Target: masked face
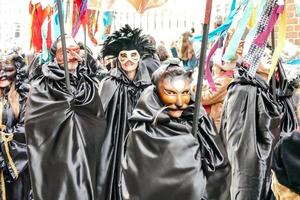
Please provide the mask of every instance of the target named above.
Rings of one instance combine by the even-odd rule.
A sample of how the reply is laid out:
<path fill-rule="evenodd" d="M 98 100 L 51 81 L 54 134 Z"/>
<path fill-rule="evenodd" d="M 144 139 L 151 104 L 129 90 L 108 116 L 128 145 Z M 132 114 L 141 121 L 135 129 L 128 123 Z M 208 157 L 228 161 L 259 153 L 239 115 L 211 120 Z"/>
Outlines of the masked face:
<path fill-rule="evenodd" d="M 272 59 L 272 51 L 270 49 L 266 48 L 263 55 L 261 59 L 261 67 L 268 70 L 269 68 L 270 70 Z"/>
<path fill-rule="evenodd" d="M 68 67 L 70 72 L 74 72 L 76 68 L 78 65 L 79 61 L 81 61 L 80 52 L 80 48 L 74 40 L 74 39 L 70 37 L 66 37 L 66 47 L 67 57 Z M 63 59 L 63 53 L 62 44 L 60 40 L 57 44 L 56 59 L 58 64 L 59 64 L 62 68 L 64 64 Z"/>
<path fill-rule="evenodd" d="M 119 53 L 118 60 L 120 61 L 122 69 L 127 73 L 133 72 L 136 71 L 138 64 L 138 63 L 140 59 L 140 55 L 137 50 L 132 50 L 126 51 L 128 50 L 124 50 Z"/>
<path fill-rule="evenodd" d="M 168 113 L 171 117 L 175 118 L 179 118 L 182 114 L 183 110 L 187 108 L 190 101 L 190 87 L 191 83 L 189 79 L 183 75 L 179 76 L 162 78 L 159 83 L 159 88 L 158 90 L 159 96 L 161 100 L 168 108 Z"/>
<path fill-rule="evenodd" d="M 0 88 L 3 88 L 8 87 L 15 78 L 16 73 L 16 69 L 13 65 L 12 61 L 4 59 L 0 61 Z"/>

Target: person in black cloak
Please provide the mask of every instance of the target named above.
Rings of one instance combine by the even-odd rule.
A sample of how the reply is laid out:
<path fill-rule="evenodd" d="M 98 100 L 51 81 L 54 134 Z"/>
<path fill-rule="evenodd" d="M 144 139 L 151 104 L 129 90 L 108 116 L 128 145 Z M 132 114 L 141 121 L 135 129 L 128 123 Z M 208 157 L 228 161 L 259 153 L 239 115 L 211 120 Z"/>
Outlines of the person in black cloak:
<path fill-rule="evenodd" d="M 71 87 L 70 92 L 67 88 L 65 80 L 65 75 L 62 51 L 62 43 L 60 37 L 55 41 L 51 49 L 51 53 L 53 57 L 50 63 L 42 65 L 42 74 L 34 80 L 28 98 L 25 125 L 27 143 L 28 147 L 29 163 L 34 199 L 39 200 L 96 200 L 100 199 L 97 190 L 98 183 L 96 177 L 99 175 L 100 153 L 99 145 L 101 147 L 104 136 L 106 127 L 102 105 L 98 91 L 98 83 L 91 69 L 93 69 L 89 62 L 85 66 L 85 60 L 79 56 L 80 48 L 72 37 L 66 35 L 66 42 L 68 66 Z"/>
<path fill-rule="evenodd" d="M 142 91 L 151 84 L 151 79 L 147 69 L 143 62 L 140 62 L 140 59 L 144 54 L 154 52 L 155 50 L 144 35 L 141 35 L 141 29 L 133 29 L 128 25 L 125 26 L 108 37 L 104 43 L 102 51 L 102 56 L 104 57 L 108 56 L 117 57 L 116 67 L 110 70 L 109 75 L 100 82 L 100 96 L 103 104 L 107 125 L 107 131 L 104 144 L 101 148 L 101 173 L 99 177 L 101 184 L 100 191 L 102 200 L 117 200 L 122 199 L 120 184 L 121 178 L 121 157 L 123 150 L 122 146 L 125 138 L 129 130 L 128 118 L 130 117 L 138 99 Z"/>
<path fill-rule="evenodd" d="M 272 185 L 272 189 L 277 200 L 295 200 L 300 199 L 300 175 L 299 171 L 300 165 L 300 155 L 299 151 L 300 141 L 300 126 L 297 130 L 293 131 L 290 135 L 282 138 L 277 144 L 274 150 L 274 155 L 272 164 L 273 176 Z"/>
<path fill-rule="evenodd" d="M 149 41 L 153 46 L 153 48 L 156 50 L 153 52 L 147 53 L 142 57 L 142 61 L 146 66 L 150 75 L 151 76 L 160 66 L 160 58 L 158 56 L 156 48 L 156 42 L 154 37 L 150 35 L 145 36 L 147 37 Z"/>
<path fill-rule="evenodd" d="M 269 84 L 267 82 L 267 77 L 271 63 L 271 52 L 267 48 L 265 51 L 268 55 L 264 56 L 258 69 L 254 77 L 250 76 L 245 63 L 240 64 L 236 76 L 228 88 L 227 96 L 224 103 L 224 109 L 222 115 L 220 134 L 227 150 L 228 159 L 231 167 L 230 176 L 225 183 L 230 186 L 230 200 L 267 200 L 272 199 L 271 182 L 272 178 L 271 173 L 271 164 L 274 146 L 279 141 L 281 130 L 282 115 L 280 106 L 271 93 Z"/>
<path fill-rule="evenodd" d="M 26 105 L 25 103 L 29 89 L 29 85 L 27 81 L 27 67 L 24 58 L 16 52 L 10 53 L 12 54 L 0 56 L 0 136 L 0 185 L 1 183 L 0 199 L 5 200 L 28 200 L 32 199 L 32 195 L 28 164 L 27 149 L 25 140 L 24 119 L 24 113 Z"/>
<path fill-rule="evenodd" d="M 200 112 L 198 130 L 196 136 L 192 135 L 192 128 L 194 105 L 191 101 L 190 87 L 191 85 L 191 72 L 186 72 L 183 67 L 179 67 L 178 64 L 170 64 L 159 69 L 153 74 L 152 79 L 154 85 L 148 88 L 143 92 L 130 120 L 130 123 L 132 128 L 128 136 L 126 152 L 122 163 L 124 179 L 123 188 L 124 199 L 147 200 L 164 200 L 168 199 L 177 200 L 194 200 L 207 199 L 206 194 L 206 185 L 207 177 L 214 169 L 217 160 L 222 160 L 223 156 L 213 138 L 216 134 L 216 129 L 210 117 L 209 119 L 202 106 Z"/>

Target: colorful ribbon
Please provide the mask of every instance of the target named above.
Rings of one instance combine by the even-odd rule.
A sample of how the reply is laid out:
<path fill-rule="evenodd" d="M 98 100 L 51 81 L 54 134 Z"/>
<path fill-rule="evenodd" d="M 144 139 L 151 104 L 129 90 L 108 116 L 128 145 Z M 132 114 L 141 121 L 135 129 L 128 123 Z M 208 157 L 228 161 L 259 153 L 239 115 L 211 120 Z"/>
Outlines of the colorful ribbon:
<path fill-rule="evenodd" d="M 277 65 L 278 60 L 282 51 L 284 47 L 286 35 L 286 8 L 284 8 L 284 5 L 279 5 L 275 12 L 278 16 L 281 12 L 282 14 L 279 23 L 278 40 L 278 45 L 274 52 L 273 56 L 272 57 L 272 61 L 269 74 L 268 76 L 268 80 L 270 80 L 274 72 Z"/>
<path fill-rule="evenodd" d="M 223 56 L 223 60 L 226 62 L 231 62 L 235 56 L 241 40 L 247 27 L 247 25 L 251 16 L 253 9 L 253 2 L 254 1 L 250 0 L 245 8 L 243 17 L 242 18 L 239 22 L 237 27 L 229 43 L 225 53 Z"/>
<path fill-rule="evenodd" d="M 213 45 L 207 57 L 206 62 L 205 75 L 209 85 L 212 91 L 215 92 L 216 90 L 216 86 L 213 80 L 210 68 L 210 61 L 213 54 L 214 54 L 218 47 L 219 41 L 216 41 Z"/>
<path fill-rule="evenodd" d="M 240 11 L 241 8 L 245 6 L 248 2 L 250 0 L 244 0 L 237 8 L 235 7 L 236 3 L 236 0 L 233 0 L 231 6 L 230 12 L 224 23 L 220 26 L 208 34 L 208 40 L 211 41 L 215 40 L 216 36 L 220 35 L 227 31 L 230 27 L 236 14 Z M 193 37 L 193 41 L 202 41 L 202 35 L 198 35 Z"/>

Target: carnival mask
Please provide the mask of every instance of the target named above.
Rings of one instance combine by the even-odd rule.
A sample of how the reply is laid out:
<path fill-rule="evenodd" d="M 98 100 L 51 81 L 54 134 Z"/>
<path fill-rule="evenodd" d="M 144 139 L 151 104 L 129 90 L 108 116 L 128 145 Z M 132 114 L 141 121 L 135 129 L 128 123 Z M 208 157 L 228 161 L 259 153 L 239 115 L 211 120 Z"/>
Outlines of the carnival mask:
<path fill-rule="evenodd" d="M 66 37 L 66 47 L 67 57 L 68 67 L 71 72 L 75 70 L 78 65 L 78 62 L 82 60 L 80 56 L 80 49 L 79 45 L 75 42 L 73 38 L 69 37 Z M 55 56 L 58 64 L 63 67 L 64 63 L 63 58 L 63 53 L 62 44 L 60 40 L 57 44 L 57 49 L 56 54 Z"/>
<path fill-rule="evenodd" d="M 4 58 L 0 58 L 0 88 L 4 88 L 10 85 L 11 82 L 15 79 L 16 73 L 16 69 L 11 59 L 3 57 Z"/>
<path fill-rule="evenodd" d="M 187 73 L 177 76 L 173 76 L 166 74 L 161 77 L 158 85 L 158 93 L 161 100 L 167 107 L 168 114 L 172 117 L 175 118 L 179 118 L 182 114 L 183 110 L 187 108 L 190 101 L 190 91 L 191 81 L 190 76 L 191 78 L 191 73 L 187 72 Z"/>
<path fill-rule="evenodd" d="M 138 51 L 136 50 L 124 50 L 120 52 L 118 56 L 118 59 L 120 62 L 123 70 L 127 73 L 134 71 L 137 69 L 138 63 L 140 59 L 140 55 Z"/>

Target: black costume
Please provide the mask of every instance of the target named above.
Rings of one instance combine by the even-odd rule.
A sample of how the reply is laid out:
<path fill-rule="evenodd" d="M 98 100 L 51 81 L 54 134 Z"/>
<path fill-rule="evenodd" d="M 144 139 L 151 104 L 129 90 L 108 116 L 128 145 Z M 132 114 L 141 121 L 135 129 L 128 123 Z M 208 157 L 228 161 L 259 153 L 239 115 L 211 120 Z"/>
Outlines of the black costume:
<path fill-rule="evenodd" d="M 70 74 L 71 92 L 67 91 L 65 80 L 65 71 L 59 67 L 56 61 L 53 61 L 42 66 L 42 75 L 37 78 L 32 84 L 31 92 L 28 98 L 28 107 L 26 125 L 26 132 L 30 165 L 30 170 L 32 178 L 34 198 L 38 200 L 96 200 L 100 199 L 97 190 L 99 184 L 96 180 L 100 170 L 100 149 L 106 129 L 103 108 L 98 92 L 98 84 L 89 65 L 85 66 L 84 63 L 79 63 L 74 74 Z"/>
<path fill-rule="evenodd" d="M 177 119 L 171 118 L 165 111 L 159 112 L 164 106 L 158 96 L 154 86 L 151 86 L 144 91 L 130 119 L 132 129 L 128 137 L 126 155 L 123 164 L 123 170 L 125 183 L 131 199 L 148 200 L 163 200 L 167 199 L 178 200 L 195 200 L 206 199 L 206 178 L 209 173 L 213 171 L 217 160 L 222 160 L 223 158 L 213 138 L 216 135 L 214 127 L 210 118 L 208 118 L 203 108 L 200 110 L 198 131 L 196 137 L 191 134 L 193 115 L 193 105 L 184 111 L 181 117 Z"/>
<path fill-rule="evenodd" d="M 100 200 L 117 200 L 122 199 L 121 190 L 121 160 L 123 149 L 123 142 L 129 130 L 128 118 L 130 117 L 139 97 L 143 90 L 151 84 L 150 76 L 146 67 L 143 63 L 139 61 L 135 77 L 132 81 L 129 79 L 126 73 L 122 68 L 119 60 L 117 60 L 115 68 L 111 69 L 108 76 L 101 81 L 100 86 L 100 95 L 104 110 L 107 124 L 107 131 L 104 144 L 101 148 L 101 172 L 99 177 L 101 185 L 100 190 L 101 196 Z M 117 57 L 120 51 L 130 49 L 138 50 L 139 54 L 143 55 L 146 52 L 152 52 L 154 50 L 148 41 L 146 37 L 140 35 L 141 31 L 140 29 L 132 29 L 127 25 L 119 31 L 117 31 L 105 41 L 102 53 L 104 57 L 110 55 Z"/>
<path fill-rule="evenodd" d="M 2 200 L 28 200 L 32 199 L 30 178 L 29 174 L 28 165 L 27 149 L 25 140 L 24 121 L 24 115 L 29 87 L 27 80 L 26 66 L 23 58 L 19 55 L 13 54 L 12 63 L 16 69 L 15 77 L 13 78 L 15 82 L 12 82 L 8 88 L 3 88 L 0 104 L 1 124 L 0 144 L 1 148 L 0 157 L 0 174 L 1 190 L 0 195 Z M 9 94 L 10 90 L 13 86 L 15 83 L 15 89 L 18 94 L 18 98 L 20 111 L 18 117 L 14 116 L 13 109 L 10 101 L 9 100 Z M 5 67 L 1 65 L 1 77 L 3 72 Z"/>
<path fill-rule="evenodd" d="M 238 72 L 239 74 L 230 85 L 228 89 L 227 97 L 224 104 L 224 110 L 222 116 L 221 128 L 220 132 L 227 151 L 229 162 L 231 166 L 231 175 L 225 184 L 231 185 L 230 190 L 231 199 L 239 200 L 252 199 L 262 200 L 269 199 L 272 194 L 270 186 L 271 182 L 271 164 L 273 148 L 280 136 L 280 129 L 281 117 L 279 105 L 273 99 L 272 95 L 270 94 L 268 85 L 258 75 L 254 78 L 250 77 L 245 69 L 240 68 Z"/>
<path fill-rule="evenodd" d="M 283 185 L 284 185 L 299 195 L 300 195 L 300 178 L 299 180 L 300 175 L 299 171 L 300 165 L 300 155 L 299 151 L 300 141 L 300 132 L 298 131 L 294 131 L 291 135 L 283 138 L 279 141 L 274 150 L 274 156 L 272 166 L 273 171 L 274 171 L 279 182 Z"/>

